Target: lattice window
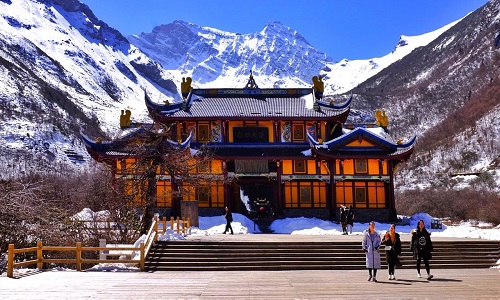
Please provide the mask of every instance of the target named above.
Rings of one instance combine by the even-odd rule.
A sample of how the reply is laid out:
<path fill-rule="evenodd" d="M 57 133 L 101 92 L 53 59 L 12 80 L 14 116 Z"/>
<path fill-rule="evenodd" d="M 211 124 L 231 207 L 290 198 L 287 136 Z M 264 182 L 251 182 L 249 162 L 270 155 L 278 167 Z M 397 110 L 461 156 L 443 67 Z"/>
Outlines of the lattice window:
<path fill-rule="evenodd" d="M 302 160 L 295 160 L 294 163 L 294 173 L 306 173 L 306 161 Z"/>
<path fill-rule="evenodd" d="M 209 142 L 210 140 L 210 127 L 208 123 L 206 124 L 198 124 L 198 135 L 197 140 L 201 142 Z"/>
<path fill-rule="evenodd" d="M 293 124 L 292 127 L 292 140 L 295 141 L 304 141 L 305 139 L 305 133 L 304 124 Z"/>

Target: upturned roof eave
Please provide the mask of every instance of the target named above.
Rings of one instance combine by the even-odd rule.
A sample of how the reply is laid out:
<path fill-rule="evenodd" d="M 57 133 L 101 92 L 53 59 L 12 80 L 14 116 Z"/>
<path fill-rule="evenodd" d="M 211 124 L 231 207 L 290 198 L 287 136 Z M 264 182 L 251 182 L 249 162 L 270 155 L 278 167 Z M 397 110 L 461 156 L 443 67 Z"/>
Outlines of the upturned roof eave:
<path fill-rule="evenodd" d="M 409 159 L 415 149 L 412 147 L 408 149 L 403 152 L 398 153 L 376 154 L 367 152 L 363 153 L 355 153 L 351 151 L 344 151 L 346 152 L 341 151 L 331 152 L 325 149 L 316 149 L 315 147 L 311 147 L 311 151 L 315 156 L 319 158 L 334 159 L 376 159 L 396 161 L 401 161 Z"/>

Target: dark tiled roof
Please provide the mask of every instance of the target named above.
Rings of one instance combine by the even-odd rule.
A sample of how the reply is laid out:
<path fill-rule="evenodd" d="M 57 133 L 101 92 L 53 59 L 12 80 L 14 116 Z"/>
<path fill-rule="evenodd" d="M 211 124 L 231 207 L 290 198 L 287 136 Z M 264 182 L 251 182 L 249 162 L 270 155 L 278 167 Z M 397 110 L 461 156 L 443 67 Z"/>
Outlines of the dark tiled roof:
<path fill-rule="evenodd" d="M 213 90 L 193 90 L 189 96 L 185 105 L 166 105 L 153 103 L 148 98 L 146 101 L 150 110 L 158 114 L 166 117 L 185 118 L 244 118 L 248 119 L 253 118 L 265 119 L 270 118 L 276 119 L 277 118 L 285 119 L 290 118 L 306 118 L 318 120 L 342 115 L 349 111 L 350 107 L 350 100 L 343 104 L 339 105 L 330 103 L 320 99 L 316 108 L 312 107 L 315 101 L 313 94 L 312 89 L 277 89 L 259 90 L 255 91 L 242 89 L 215 89 Z"/>

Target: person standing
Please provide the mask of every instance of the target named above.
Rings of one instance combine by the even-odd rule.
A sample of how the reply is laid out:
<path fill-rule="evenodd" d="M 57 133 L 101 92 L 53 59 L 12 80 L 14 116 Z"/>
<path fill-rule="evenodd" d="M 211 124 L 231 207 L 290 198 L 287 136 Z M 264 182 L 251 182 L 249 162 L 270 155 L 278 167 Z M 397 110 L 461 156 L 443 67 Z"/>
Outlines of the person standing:
<path fill-rule="evenodd" d="M 366 259 L 366 267 L 369 271 L 368 281 L 378 282 L 377 281 L 376 277 L 377 273 L 377 269 L 381 269 L 381 264 L 379 248 L 381 243 L 381 238 L 379 234 L 375 229 L 375 222 L 371 221 L 369 224 L 369 228 L 363 232 L 362 248 L 365 253 Z"/>
<path fill-rule="evenodd" d="M 353 225 L 354 213 L 352 205 L 349 205 L 349 208 L 347 212 L 347 232 L 350 234 L 352 234 Z"/>
<path fill-rule="evenodd" d="M 400 236 L 395 230 L 395 224 L 391 224 L 388 232 L 384 236 L 381 243 L 383 245 L 385 245 L 386 258 L 388 266 L 389 280 L 396 280 L 394 273 L 397 262 L 399 258 L 398 258 L 402 251 Z"/>
<path fill-rule="evenodd" d="M 425 267 L 427 274 L 427 279 L 429 280 L 433 278 L 433 276 L 430 272 L 430 268 L 429 261 L 432 256 L 433 247 L 432 242 L 430 238 L 430 233 L 426 230 L 425 225 L 423 220 L 419 220 L 417 227 L 415 231 L 412 230 L 412 235 L 411 246 L 410 250 L 413 254 L 416 259 L 417 276 L 421 279 L 420 267 L 421 269 L 421 260 L 424 260 Z"/>
<path fill-rule="evenodd" d="M 347 235 L 347 214 L 346 207 L 343 205 L 341 205 L 340 208 L 340 219 L 343 232 L 343 235 Z"/>
<path fill-rule="evenodd" d="M 229 210 L 227 206 L 225 208 L 225 212 L 226 226 L 224 231 L 223 234 L 227 234 L 225 233 L 230 230 L 232 235 L 233 234 L 234 234 L 231 224 L 232 220 L 233 222 L 232 214 Z"/>

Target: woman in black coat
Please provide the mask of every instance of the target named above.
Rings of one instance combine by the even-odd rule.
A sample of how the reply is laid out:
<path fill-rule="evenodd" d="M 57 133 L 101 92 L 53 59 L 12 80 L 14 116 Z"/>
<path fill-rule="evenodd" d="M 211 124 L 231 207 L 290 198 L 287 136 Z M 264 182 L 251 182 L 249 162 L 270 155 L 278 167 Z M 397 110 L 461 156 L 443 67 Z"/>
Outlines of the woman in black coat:
<path fill-rule="evenodd" d="M 433 278 L 433 275 L 430 274 L 430 270 L 429 261 L 432 256 L 433 247 L 432 242 L 430 238 L 430 233 L 426 229 L 423 220 L 419 220 L 416 231 L 412 233 L 411 247 L 410 251 L 412 251 L 417 261 L 416 268 L 417 266 L 418 277 L 421 278 L 420 270 L 421 260 L 424 259 L 425 268 L 427 272 L 427 280 Z"/>
<path fill-rule="evenodd" d="M 226 212 L 224 216 L 226 220 L 226 225 L 225 229 L 223 233 L 224 234 L 230 230 L 232 235 L 233 234 L 234 234 L 231 224 L 231 223 L 233 220 L 231 211 L 227 208 L 229 207 L 225 207 L 225 210 Z"/>
<path fill-rule="evenodd" d="M 402 251 L 400 236 L 395 230 L 395 224 L 391 224 L 388 232 L 384 236 L 381 243 L 383 245 L 385 245 L 386 258 L 388 266 L 389 280 L 396 280 L 394 273 L 395 269 L 397 263 L 399 258 L 398 258 Z"/>

